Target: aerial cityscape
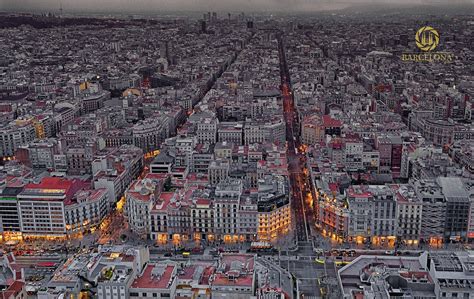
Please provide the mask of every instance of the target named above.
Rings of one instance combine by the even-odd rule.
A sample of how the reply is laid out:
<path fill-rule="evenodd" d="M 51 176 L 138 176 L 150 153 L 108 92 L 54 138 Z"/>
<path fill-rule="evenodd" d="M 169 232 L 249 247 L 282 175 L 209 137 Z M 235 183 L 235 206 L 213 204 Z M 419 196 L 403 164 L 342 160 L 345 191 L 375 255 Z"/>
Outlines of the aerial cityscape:
<path fill-rule="evenodd" d="M 311 299 L 474 298 L 474 31 L 474 3 L 470 1 L 370 1 L 272 0 L 212 2 L 207 0 L 185 1 L 146 1 L 99 1 L 79 0 L 46 1 L 7 0 L 0 10 L 0 299 L 126 299 L 130 298 L 223 299 Z"/>

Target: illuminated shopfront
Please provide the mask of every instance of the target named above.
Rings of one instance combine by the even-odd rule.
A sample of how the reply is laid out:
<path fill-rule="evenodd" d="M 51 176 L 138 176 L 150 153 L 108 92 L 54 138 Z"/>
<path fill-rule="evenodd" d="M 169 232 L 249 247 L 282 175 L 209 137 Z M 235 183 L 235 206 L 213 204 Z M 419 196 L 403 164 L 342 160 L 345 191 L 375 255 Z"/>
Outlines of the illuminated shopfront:
<path fill-rule="evenodd" d="M 239 235 L 224 235 L 224 239 L 223 237 L 224 243 L 237 243 L 239 240 Z"/>
<path fill-rule="evenodd" d="M 33 240 L 37 240 L 56 241 L 62 241 L 67 240 L 68 237 L 65 235 L 43 235 L 39 234 L 31 235 L 25 234 L 24 233 L 23 238 L 26 241 Z"/>
<path fill-rule="evenodd" d="M 201 233 L 199 232 L 195 232 L 194 235 L 193 239 L 196 241 L 200 241 L 201 239 Z"/>
<path fill-rule="evenodd" d="M 365 243 L 366 242 L 366 238 L 362 236 L 356 236 L 355 240 L 356 244 L 360 245 Z"/>
<path fill-rule="evenodd" d="M 13 232 L 5 231 L 7 232 L 2 232 L 4 233 L 0 235 L 0 241 L 5 241 L 3 242 L 12 241 L 21 241 L 23 240 L 23 236 L 21 232 Z"/>
<path fill-rule="evenodd" d="M 372 239 L 372 244 L 376 246 L 383 246 L 394 247 L 396 242 L 396 237 L 394 236 L 374 236 Z"/>
<path fill-rule="evenodd" d="M 172 239 L 173 244 L 175 245 L 179 245 L 181 242 L 181 235 L 179 234 L 173 234 Z"/>
<path fill-rule="evenodd" d="M 215 236 L 212 234 L 208 234 L 207 239 L 209 242 L 214 242 L 215 240 Z"/>
<path fill-rule="evenodd" d="M 419 243 L 419 241 L 417 240 L 404 240 L 403 243 L 408 246 L 417 246 Z"/>
<path fill-rule="evenodd" d="M 165 233 L 159 233 L 157 236 L 157 240 L 158 244 L 166 244 L 168 241 L 168 235 Z"/>
<path fill-rule="evenodd" d="M 436 247 L 434 248 L 441 247 L 443 244 L 443 238 L 441 237 L 431 237 L 429 240 L 429 245 L 432 247 Z"/>

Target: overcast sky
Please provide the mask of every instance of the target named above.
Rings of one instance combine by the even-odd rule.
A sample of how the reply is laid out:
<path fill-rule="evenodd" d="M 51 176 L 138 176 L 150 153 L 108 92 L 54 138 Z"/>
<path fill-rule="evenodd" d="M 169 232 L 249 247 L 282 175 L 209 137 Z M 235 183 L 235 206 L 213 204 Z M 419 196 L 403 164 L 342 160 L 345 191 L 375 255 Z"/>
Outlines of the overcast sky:
<path fill-rule="evenodd" d="M 347 3 L 411 3 L 434 2 L 447 2 L 449 3 L 462 1 L 474 4 L 474 0 L 0 0 L 0 9 L 28 11 L 31 10 L 41 10 L 54 11 L 58 10 L 61 2 L 65 13 L 70 12 L 87 11 L 91 12 L 95 11 L 102 12 L 111 11 L 116 12 L 121 11 L 125 12 L 154 11 L 223 11 L 227 10 L 234 11 L 261 11 L 265 10 L 269 11 L 273 10 L 278 11 L 291 11 L 311 9 L 309 10 L 316 10 L 341 7 L 347 5 Z"/>

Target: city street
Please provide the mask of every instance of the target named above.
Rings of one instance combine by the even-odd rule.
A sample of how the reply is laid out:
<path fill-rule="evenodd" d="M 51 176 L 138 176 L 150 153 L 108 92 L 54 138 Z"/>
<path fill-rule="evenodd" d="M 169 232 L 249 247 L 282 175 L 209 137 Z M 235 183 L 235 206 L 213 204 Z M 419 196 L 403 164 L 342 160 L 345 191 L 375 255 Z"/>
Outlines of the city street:
<path fill-rule="evenodd" d="M 304 182 L 303 175 L 304 155 L 298 151 L 300 145 L 298 131 L 297 118 L 294 105 L 293 97 L 291 92 L 289 74 L 286 62 L 282 38 L 280 37 L 278 41 L 280 61 L 281 83 L 281 88 L 283 99 L 284 116 L 286 124 L 287 156 L 288 160 L 289 176 L 291 188 L 291 203 L 295 217 L 296 227 L 296 236 L 298 242 L 304 242 L 309 240 L 308 226 L 303 198 L 303 192 Z"/>
<path fill-rule="evenodd" d="M 278 40 L 280 60 L 281 84 L 281 88 L 283 99 L 284 116 L 286 124 L 287 155 L 288 161 L 289 178 L 291 187 L 291 203 L 296 226 L 296 231 L 295 231 L 298 248 L 296 252 L 285 252 L 295 259 L 288 259 L 282 266 L 290 272 L 297 281 L 298 296 L 302 297 L 317 296 L 321 296 L 319 289 L 318 280 L 324 273 L 324 268 L 314 262 L 312 237 L 311 237 L 312 209 L 305 207 L 305 199 L 308 192 L 308 181 L 304 171 L 305 165 L 305 156 L 300 150 L 301 145 L 300 141 L 298 120 L 291 89 L 290 76 L 286 62 L 285 51 L 281 35 Z"/>

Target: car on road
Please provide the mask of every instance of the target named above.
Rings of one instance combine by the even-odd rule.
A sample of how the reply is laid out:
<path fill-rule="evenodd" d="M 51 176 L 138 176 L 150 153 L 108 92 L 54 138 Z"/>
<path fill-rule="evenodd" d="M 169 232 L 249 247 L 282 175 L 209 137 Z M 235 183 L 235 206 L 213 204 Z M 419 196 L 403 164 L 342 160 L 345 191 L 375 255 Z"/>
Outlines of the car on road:
<path fill-rule="evenodd" d="M 325 264 L 325 259 L 323 258 L 316 258 L 315 261 L 315 263 L 320 264 Z"/>
<path fill-rule="evenodd" d="M 336 261 L 335 264 L 336 266 L 341 267 L 346 265 L 350 263 L 350 261 L 346 261 L 340 260 L 341 261 Z"/>

